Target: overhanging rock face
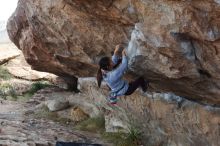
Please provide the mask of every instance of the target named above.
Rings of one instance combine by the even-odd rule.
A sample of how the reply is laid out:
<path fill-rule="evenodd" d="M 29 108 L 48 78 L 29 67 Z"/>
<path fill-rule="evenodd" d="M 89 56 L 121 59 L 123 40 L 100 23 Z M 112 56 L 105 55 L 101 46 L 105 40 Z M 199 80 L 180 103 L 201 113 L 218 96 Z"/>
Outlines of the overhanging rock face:
<path fill-rule="evenodd" d="M 130 70 L 137 75 L 143 75 L 152 81 L 152 85 L 155 90 L 165 92 L 173 92 L 181 96 L 200 102 L 220 106 L 220 56 L 219 52 L 220 48 L 220 3 L 216 0 L 186 1 L 180 1 L 160 0 L 156 1 L 150 0 L 99 0 L 95 1 L 87 0 L 40 0 L 36 1 L 28 0 L 20 0 L 17 8 L 15 12 L 8 21 L 7 27 L 10 39 L 22 50 L 28 63 L 31 64 L 34 69 L 54 73 L 61 76 L 77 77 L 94 76 L 97 69 L 97 61 L 101 56 L 110 54 L 116 44 L 124 42 L 128 44 L 129 66 Z"/>

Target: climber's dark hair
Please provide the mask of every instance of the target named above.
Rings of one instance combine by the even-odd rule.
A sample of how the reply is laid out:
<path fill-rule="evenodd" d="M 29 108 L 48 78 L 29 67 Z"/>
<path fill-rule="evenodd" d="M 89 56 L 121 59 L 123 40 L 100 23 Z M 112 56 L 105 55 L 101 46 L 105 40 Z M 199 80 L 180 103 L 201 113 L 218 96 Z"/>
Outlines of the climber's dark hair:
<path fill-rule="evenodd" d="M 97 79 L 98 87 L 102 86 L 101 85 L 101 83 L 103 79 L 103 77 L 101 69 L 106 70 L 108 70 L 110 63 L 110 58 L 108 57 L 104 57 L 100 59 L 99 64 L 99 68 L 97 74 Z"/>

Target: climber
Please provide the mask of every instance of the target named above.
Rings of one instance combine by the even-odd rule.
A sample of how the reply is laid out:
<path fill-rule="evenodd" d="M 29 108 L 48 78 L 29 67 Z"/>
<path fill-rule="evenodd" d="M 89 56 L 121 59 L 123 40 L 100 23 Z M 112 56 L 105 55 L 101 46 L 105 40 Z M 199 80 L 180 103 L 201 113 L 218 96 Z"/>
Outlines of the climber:
<path fill-rule="evenodd" d="M 110 87 L 111 91 L 107 99 L 108 99 L 111 104 L 116 104 L 117 102 L 117 98 L 118 96 L 127 95 L 131 95 L 139 86 L 141 87 L 143 92 L 146 92 L 149 84 L 148 80 L 147 82 L 143 77 L 140 77 L 134 81 L 133 81 L 129 83 L 126 81 L 122 79 L 123 75 L 127 69 L 128 65 L 128 62 L 126 54 L 126 49 L 121 45 L 117 45 L 114 51 L 112 58 L 110 60 L 110 57 L 104 57 L 100 59 L 99 64 L 99 69 L 97 75 L 98 88 L 99 86 L 100 88 L 102 80 L 106 81 L 107 85 Z M 117 66 L 118 62 L 120 59 L 121 56 L 122 58 L 121 63 Z M 117 67 L 115 67 L 116 64 Z"/>

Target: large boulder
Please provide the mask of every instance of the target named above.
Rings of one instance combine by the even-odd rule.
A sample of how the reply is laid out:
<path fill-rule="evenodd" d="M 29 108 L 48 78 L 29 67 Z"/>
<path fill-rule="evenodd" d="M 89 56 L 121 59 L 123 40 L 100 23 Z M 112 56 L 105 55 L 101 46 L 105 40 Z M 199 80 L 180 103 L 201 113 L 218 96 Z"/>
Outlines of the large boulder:
<path fill-rule="evenodd" d="M 119 131 L 127 132 L 131 134 L 136 134 L 140 133 L 143 138 L 143 144 L 149 146 L 161 145 L 168 146 L 198 146 L 219 145 L 220 141 L 219 129 L 217 128 L 220 122 L 220 117 L 219 115 L 220 109 L 214 107 L 202 105 L 171 94 L 148 93 L 140 95 L 140 92 L 136 92 L 130 96 L 125 96 L 119 97 L 119 100 L 117 104 L 113 106 L 107 103 L 105 98 L 108 93 L 107 87 L 103 85 L 101 89 L 95 86 L 96 83 L 94 78 L 88 78 L 86 79 L 79 79 L 79 83 L 81 87 L 82 93 L 72 95 L 68 98 L 70 102 L 81 101 L 87 102 L 94 106 L 102 111 L 105 117 L 105 127 L 107 132 L 121 132 Z"/>
<path fill-rule="evenodd" d="M 192 100 L 207 104 L 220 106 L 220 74 L 219 57 L 220 39 L 220 25 L 219 16 L 220 2 L 216 0 L 184 1 L 180 1 L 160 0 L 156 1 L 148 0 L 99 0 L 95 1 L 87 0 L 40 0 L 36 1 L 28 0 L 19 0 L 17 9 L 8 21 L 7 28 L 10 39 L 22 50 L 27 61 L 35 70 L 50 72 L 60 76 L 65 77 L 66 81 L 77 82 L 76 77 L 94 76 L 97 69 L 97 61 L 101 56 L 110 54 L 116 44 L 124 42 L 128 44 L 129 67 L 132 74 L 144 76 L 152 81 L 152 86 L 156 91 L 173 92 Z"/>

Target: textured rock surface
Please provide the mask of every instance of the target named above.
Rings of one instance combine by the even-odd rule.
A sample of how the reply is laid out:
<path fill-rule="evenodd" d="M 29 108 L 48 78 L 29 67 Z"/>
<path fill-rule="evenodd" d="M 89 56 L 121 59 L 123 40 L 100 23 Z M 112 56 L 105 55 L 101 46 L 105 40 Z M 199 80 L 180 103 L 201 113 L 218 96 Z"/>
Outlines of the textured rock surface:
<path fill-rule="evenodd" d="M 24 57 L 21 51 L 11 42 L 9 43 L 4 43 L 0 44 L 0 65 L 4 64 L 5 68 L 9 71 L 9 73 L 18 78 L 22 78 L 22 79 L 34 81 L 37 80 L 47 80 L 55 82 L 57 77 L 53 74 L 48 73 L 44 72 L 40 72 L 35 70 L 32 70 L 30 65 L 26 62 Z"/>
<path fill-rule="evenodd" d="M 0 53 L 1 51 L 0 56 L 0 65 L 1 65 L 12 59 L 17 57 L 17 56 L 21 55 L 21 51 L 15 48 L 17 47 L 13 44 L 11 43 L 4 43 L 6 44 L 1 44 L 0 47 Z"/>
<path fill-rule="evenodd" d="M 42 91 L 37 92 L 32 98 L 31 100 L 35 102 L 42 103 L 40 102 L 45 101 L 44 105 L 47 105 L 48 101 L 58 100 L 69 101 L 69 106 L 72 107 L 76 107 L 78 110 L 78 108 L 83 111 L 86 115 L 89 115 L 89 117 L 96 117 L 101 114 L 99 108 L 97 108 L 97 107 L 93 102 L 92 104 L 90 99 L 86 98 L 88 93 L 88 87 L 81 89 L 85 93 L 74 94 L 70 92 L 66 92 L 65 90 L 61 89 L 56 89 L 58 88 L 52 89 L 45 89 Z M 84 80 L 90 85 L 92 85 L 93 82 L 94 84 L 94 80 Z M 71 108 L 69 114 L 71 115 Z M 84 91 L 85 89 L 87 91 Z M 91 96 L 96 96 L 94 95 L 93 95 Z M 100 100 L 102 100 L 101 98 Z"/>
<path fill-rule="evenodd" d="M 64 99 L 59 98 L 61 99 L 50 100 L 52 101 L 47 101 L 47 106 L 50 111 L 57 111 L 65 109 L 69 107 L 69 101 L 68 101 Z"/>
<path fill-rule="evenodd" d="M 56 81 L 57 76 L 53 74 L 44 72 L 41 72 L 31 69 L 31 67 L 25 60 L 23 54 L 20 54 L 20 55 L 13 59 L 9 60 L 8 61 L 6 65 L 5 65 L 10 74 L 11 74 L 15 77 L 31 81 L 43 80 Z M 12 51 L 16 52 L 20 51 L 16 48 L 10 48 Z"/>
<path fill-rule="evenodd" d="M 108 92 L 107 88 L 104 85 L 103 88 L 99 89 L 95 86 L 95 80 L 87 79 L 78 79 L 82 89 L 81 100 L 90 101 L 90 103 L 95 105 L 99 107 L 99 109 L 104 109 L 105 120 L 106 124 L 106 130 L 112 131 L 123 130 L 121 129 L 127 130 L 132 127 L 136 127 L 140 129 L 143 133 L 144 139 L 143 144 L 147 146 L 155 146 L 159 145 L 170 146 L 181 146 L 179 145 L 188 146 L 212 146 L 210 145 L 216 146 L 220 144 L 220 135 L 219 131 L 220 117 L 220 109 L 207 106 L 203 106 L 194 102 L 186 100 L 180 100 L 180 97 L 175 97 L 174 95 L 153 93 L 149 93 L 143 96 L 136 92 L 131 96 L 121 97 L 118 104 L 115 106 L 109 106 L 106 102 L 105 98 Z M 70 98 L 70 99 L 74 100 L 79 98 L 77 93 Z"/>
<path fill-rule="evenodd" d="M 96 66 L 93 64 L 102 56 L 110 53 L 115 45 L 122 42 L 128 43 L 128 52 L 130 59 L 130 70 L 137 74 L 142 75 L 152 80 L 154 89 L 158 91 L 171 91 L 177 94 L 193 100 L 214 105 L 220 105 L 220 74 L 219 57 L 220 41 L 220 23 L 219 19 L 220 3 L 216 0 L 206 0 L 194 1 L 188 0 L 182 1 L 160 0 L 156 1 L 150 0 L 99 0 L 95 1 L 87 0 L 41 0 L 37 1 L 27 0 L 20 0 L 15 13 L 9 20 L 7 26 L 10 39 L 22 50 L 27 61 L 33 68 L 37 70 L 55 73 L 57 75 L 72 78 L 76 76 L 93 76 L 96 72 Z"/>
<path fill-rule="evenodd" d="M 14 145 L 24 146 L 27 145 L 39 145 L 41 144 L 46 146 L 53 145 L 57 140 L 64 141 L 74 141 L 94 143 L 98 143 L 105 146 L 112 145 L 102 141 L 98 135 L 94 134 L 81 132 L 74 130 L 72 125 L 67 125 L 63 126 L 56 122 L 51 121 L 46 118 L 43 119 L 39 118 L 35 119 L 29 116 L 32 113 L 37 111 L 43 108 L 39 106 L 46 101 L 58 98 L 68 99 L 72 107 L 76 106 L 81 108 L 85 113 L 89 112 L 83 109 L 90 109 L 91 113 L 101 112 L 105 117 L 106 130 L 111 131 L 123 130 L 128 131 L 130 127 L 135 127 L 141 130 L 143 138 L 142 142 L 144 146 L 182 146 L 216 146 L 220 145 L 220 114 L 220 109 L 208 106 L 204 106 L 186 100 L 180 101 L 179 97 L 169 96 L 167 94 L 149 93 L 147 95 L 143 96 L 136 92 L 131 96 L 121 97 L 118 103 L 116 106 L 110 106 L 106 102 L 105 98 L 108 92 L 107 87 L 103 86 L 100 90 L 94 85 L 96 84 L 95 79 L 88 78 L 90 79 L 79 79 L 79 83 L 81 88 L 81 93 L 74 94 L 70 92 L 67 92 L 62 89 L 52 88 L 46 88 L 38 91 L 30 101 L 26 103 L 20 103 L 4 101 L 0 101 L 0 144 L 9 146 Z M 66 109 L 67 113 L 62 113 L 61 117 L 70 117 L 70 112 Z"/>
<path fill-rule="evenodd" d="M 111 146 L 111 144 L 106 143 L 100 140 L 100 138 L 98 135 L 85 132 L 81 132 L 73 129 L 72 125 L 65 125 L 57 123 L 47 119 L 35 119 L 32 117 L 25 114 L 32 106 L 33 108 L 33 103 L 21 103 L 9 101 L 1 101 L 0 110 L 0 145 L 5 146 L 28 146 L 33 145 L 33 146 L 37 145 L 46 146 L 54 146 L 57 141 L 79 142 L 86 143 L 98 143 L 102 145 Z"/>

